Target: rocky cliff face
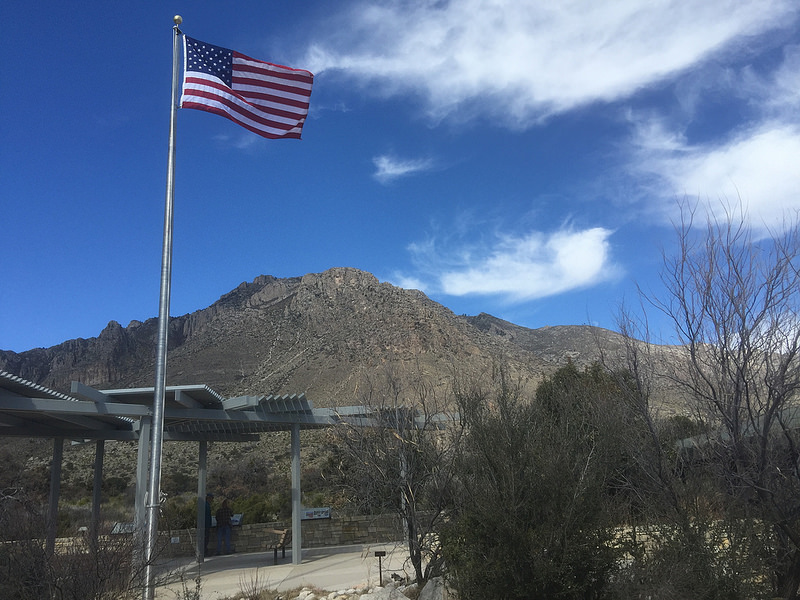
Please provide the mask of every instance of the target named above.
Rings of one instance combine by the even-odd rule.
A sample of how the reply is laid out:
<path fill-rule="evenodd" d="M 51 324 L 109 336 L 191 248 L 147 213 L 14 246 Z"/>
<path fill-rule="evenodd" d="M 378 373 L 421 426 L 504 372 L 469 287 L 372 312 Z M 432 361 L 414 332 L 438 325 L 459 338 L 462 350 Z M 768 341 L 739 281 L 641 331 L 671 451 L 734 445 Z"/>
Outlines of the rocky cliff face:
<path fill-rule="evenodd" d="M 418 291 L 397 288 L 365 272 L 348 268 L 335 268 L 322 273 L 284 279 L 262 276 L 233 290 L 205 309 L 170 320 L 167 379 L 169 385 L 205 383 L 224 395 L 305 392 L 318 406 L 353 402 L 360 378 L 368 371 L 387 367 L 398 373 L 422 372 L 432 381 L 445 381 L 455 368 L 463 373 L 490 368 L 494 360 L 503 360 L 519 372 L 536 379 L 562 365 L 568 358 L 581 365 L 596 360 L 598 339 L 621 349 L 617 334 L 591 327 L 549 327 L 533 331 L 484 314 L 473 317 L 458 316 Z M 144 322 L 132 321 L 126 328 L 113 321 L 95 338 L 71 340 L 50 348 L 18 353 L 0 351 L 0 368 L 54 389 L 66 391 L 73 379 L 98 388 L 153 386 L 157 319 Z"/>

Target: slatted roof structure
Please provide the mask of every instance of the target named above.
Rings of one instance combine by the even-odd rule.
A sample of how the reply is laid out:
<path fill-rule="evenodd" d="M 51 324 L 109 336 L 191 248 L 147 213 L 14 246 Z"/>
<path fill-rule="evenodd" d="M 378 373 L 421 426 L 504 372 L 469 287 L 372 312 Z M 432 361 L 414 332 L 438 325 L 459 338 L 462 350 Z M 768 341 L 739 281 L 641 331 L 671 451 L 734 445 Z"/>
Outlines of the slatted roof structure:
<path fill-rule="evenodd" d="M 292 515 L 292 560 L 297 565 L 301 560 L 300 430 L 327 427 L 342 423 L 366 427 L 446 427 L 457 415 L 428 415 L 423 418 L 411 409 L 373 410 L 360 406 L 316 409 L 304 394 L 224 397 L 205 385 L 166 386 L 164 409 L 163 441 L 198 442 L 198 501 L 205 499 L 207 442 L 212 441 L 235 442 L 256 440 L 260 434 L 278 431 L 291 431 Z M 103 445 L 106 440 L 138 441 L 137 484 L 135 518 L 138 528 L 144 522 L 145 486 L 154 395 L 154 388 L 134 388 L 101 390 L 73 381 L 69 395 L 57 392 L 4 371 L 0 371 L 0 436 L 41 437 L 54 439 L 49 513 L 51 517 L 47 543 L 49 548 L 54 548 L 60 476 L 64 440 L 94 441 L 96 445 L 95 478 L 92 502 L 94 533 L 99 521 L 100 491 L 102 479 Z M 202 515 L 198 513 L 197 561 L 203 561 Z"/>
<path fill-rule="evenodd" d="M 0 436 L 57 437 L 80 440 L 136 440 L 139 436 L 139 419 L 152 415 L 153 388 L 137 388 L 98 390 L 74 381 L 69 395 L 51 390 L 4 371 L 0 371 Z M 291 430 L 295 424 L 304 429 L 327 427 L 340 422 L 339 412 L 328 409 L 315 409 L 304 394 L 224 397 L 205 385 L 184 385 L 166 387 L 164 414 L 164 441 L 248 441 L 256 438 L 259 433 Z M 349 415 L 360 410 L 354 407 L 346 411 Z"/>
<path fill-rule="evenodd" d="M 97 454 L 93 500 L 93 529 L 99 516 L 101 474 L 104 440 L 131 440 L 139 443 L 139 461 L 137 467 L 136 521 L 143 524 L 144 492 L 151 421 L 153 414 L 154 388 L 138 388 L 99 390 L 78 382 L 72 382 L 69 395 L 54 391 L 4 371 L 0 371 L 0 436 L 41 437 L 54 439 L 50 508 L 51 517 L 57 513 L 63 440 L 96 441 Z M 345 420 L 366 418 L 362 407 L 347 407 L 339 410 L 315 409 L 304 394 L 224 397 L 205 385 L 167 386 L 165 395 L 163 441 L 199 441 L 198 472 L 198 499 L 205 498 L 206 445 L 210 441 L 236 442 L 256 440 L 261 433 L 291 430 L 293 535 L 292 548 L 293 562 L 301 561 L 300 500 L 300 448 L 299 433 L 301 429 L 329 427 Z M 48 536 L 48 546 L 52 547 L 55 540 L 55 519 L 51 518 L 53 525 Z M 202 538 L 197 536 L 198 561 L 202 561 Z M 202 529 L 198 514 L 198 532 Z"/>
<path fill-rule="evenodd" d="M 5 436 L 77 438 L 82 439 L 122 439 L 133 434 L 135 419 L 120 413 L 105 412 L 80 402 L 74 397 L 51 390 L 43 386 L 30 382 L 8 372 L 0 371 L 0 435 Z"/>

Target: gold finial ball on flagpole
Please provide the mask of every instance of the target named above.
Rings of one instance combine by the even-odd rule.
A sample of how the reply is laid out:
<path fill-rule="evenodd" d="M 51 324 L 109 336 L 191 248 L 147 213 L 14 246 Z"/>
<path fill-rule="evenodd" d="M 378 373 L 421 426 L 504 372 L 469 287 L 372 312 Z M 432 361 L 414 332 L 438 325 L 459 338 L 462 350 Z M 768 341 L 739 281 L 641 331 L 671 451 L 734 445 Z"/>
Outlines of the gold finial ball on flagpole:
<path fill-rule="evenodd" d="M 180 25 L 182 22 L 182 17 L 179 15 L 175 15 L 173 18 L 173 20 L 176 25 Z"/>

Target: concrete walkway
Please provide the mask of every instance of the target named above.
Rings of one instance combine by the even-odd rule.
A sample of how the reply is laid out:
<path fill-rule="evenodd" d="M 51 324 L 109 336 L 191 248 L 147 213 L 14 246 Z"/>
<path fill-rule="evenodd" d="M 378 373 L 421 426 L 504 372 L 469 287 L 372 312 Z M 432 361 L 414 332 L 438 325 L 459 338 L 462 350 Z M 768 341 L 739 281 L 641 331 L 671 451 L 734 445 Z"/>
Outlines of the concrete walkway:
<path fill-rule="evenodd" d="M 338 591 L 353 588 L 367 588 L 378 585 L 381 575 L 384 584 L 390 581 L 393 573 L 402 577 L 413 578 L 413 570 L 407 560 L 408 556 L 405 546 L 399 543 L 306 549 L 300 565 L 292 565 L 291 551 L 287 550 L 285 559 L 279 554 L 277 566 L 273 564 L 273 551 L 208 557 L 200 566 L 191 559 L 176 559 L 162 566 L 168 582 L 156 589 L 157 600 L 172 600 L 185 598 L 184 590 L 195 592 L 198 573 L 200 578 L 202 600 L 221 600 L 255 587 L 285 591 L 307 586 L 327 591 Z M 379 573 L 379 559 L 375 557 L 375 551 L 385 551 L 386 555 L 381 560 L 381 573 Z"/>

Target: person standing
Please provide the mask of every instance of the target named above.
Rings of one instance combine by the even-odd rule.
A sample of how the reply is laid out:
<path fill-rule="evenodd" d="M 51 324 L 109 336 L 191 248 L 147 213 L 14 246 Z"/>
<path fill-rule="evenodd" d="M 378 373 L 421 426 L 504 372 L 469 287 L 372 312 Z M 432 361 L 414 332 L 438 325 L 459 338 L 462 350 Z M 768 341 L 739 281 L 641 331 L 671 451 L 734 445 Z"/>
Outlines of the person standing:
<path fill-rule="evenodd" d="M 206 493 L 205 503 L 204 530 L 205 528 L 204 549 L 204 557 L 209 555 L 208 547 L 212 525 L 212 514 L 211 503 L 214 497 L 213 493 Z"/>
<path fill-rule="evenodd" d="M 224 499 L 216 514 L 217 527 L 218 531 L 217 536 L 217 555 L 221 554 L 223 538 L 225 544 L 226 554 L 231 554 L 231 540 L 232 524 L 231 522 L 233 514 L 228 505 L 228 500 Z"/>

